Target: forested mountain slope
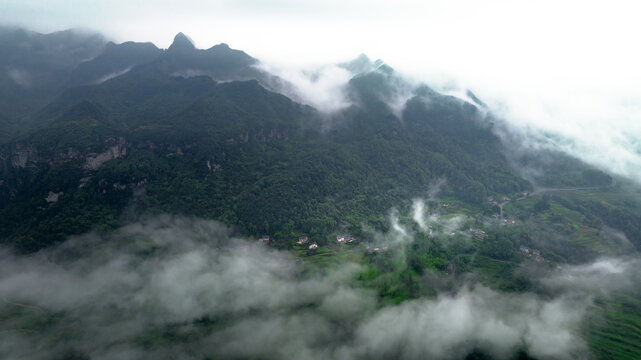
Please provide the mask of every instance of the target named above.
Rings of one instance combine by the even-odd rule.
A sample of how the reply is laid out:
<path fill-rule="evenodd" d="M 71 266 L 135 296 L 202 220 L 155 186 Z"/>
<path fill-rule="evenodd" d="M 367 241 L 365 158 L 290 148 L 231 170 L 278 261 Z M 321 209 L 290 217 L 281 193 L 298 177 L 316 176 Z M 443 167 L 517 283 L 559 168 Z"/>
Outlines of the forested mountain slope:
<path fill-rule="evenodd" d="M 427 85 L 408 82 L 382 61 L 372 62 L 363 56 L 343 66 L 355 72 L 345 91 L 352 106 L 328 115 L 268 89 L 275 77 L 255 67 L 257 60 L 222 43 L 206 50 L 197 49 L 185 35 L 179 33 L 166 51 L 144 43 L 106 44 L 99 55 L 68 70 L 67 88 L 41 108 L 35 108 L 29 116 L 33 121 L 1 146 L 2 164 L 0 175 L 0 228 L 4 241 L 30 252 L 95 227 L 116 227 L 122 220 L 126 210 L 179 213 L 220 219 L 249 235 L 269 234 L 286 240 L 300 233 L 323 236 L 343 228 L 358 231 L 364 223 L 382 227 L 381 217 L 391 208 L 426 193 L 430 184 L 445 180 L 447 194 L 479 207 L 486 206 L 486 196 L 530 190 L 533 186 L 510 167 L 500 140 L 493 132 L 493 121 L 479 105 L 433 91 Z"/>
<path fill-rule="evenodd" d="M 151 45 L 109 44 L 105 53 L 72 72 L 88 79 L 98 76 L 100 67 L 112 72 L 127 64 L 116 56 L 122 51 L 150 60 L 102 83 L 71 87 L 35 114 L 36 124 L 2 146 L 1 227 L 8 241 L 26 250 L 34 250 L 60 240 L 70 233 L 81 233 L 97 225 L 116 226 L 125 208 L 134 206 L 151 211 L 184 213 L 221 219 L 252 235 L 293 233 L 326 234 L 340 228 L 359 228 L 363 221 L 379 222 L 378 217 L 394 204 L 426 192 L 429 183 L 446 178 L 451 193 L 469 202 L 480 204 L 488 194 L 520 191 L 530 186 L 508 167 L 498 141 L 472 104 L 434 92 L 425 85 L 411 89 L 386 65 L 372 66 L 372 70 L 357 74 L 347 87 L 354 104 L 331 119 L 308 106 L 301 105 L 260 85 L 266 75 L 252 66 L 256 60 L 242 52 L 220 44 L 207 50 L 197 50 L 185 36 L 179 33 L 171 47 L 160 55 Z M 399 84 L 409 88 L 409 100 L 401 113 L 389 102 Z M 255 80 L 216 83 L 216 79 L 225 79 L 251 77 Z"/>

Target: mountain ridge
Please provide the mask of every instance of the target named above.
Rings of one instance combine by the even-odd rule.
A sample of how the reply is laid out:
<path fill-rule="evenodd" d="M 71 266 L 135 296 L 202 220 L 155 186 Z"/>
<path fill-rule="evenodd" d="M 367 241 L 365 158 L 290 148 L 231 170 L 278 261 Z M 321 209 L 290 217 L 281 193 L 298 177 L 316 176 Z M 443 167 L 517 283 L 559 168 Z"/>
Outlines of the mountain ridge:
<path fill-rule="evenodd" d="M 515 173 L 502 153 L 500 139 L 492 132 L 491 123 L 473 105 L 454 97 L 439 94 L 424 84 L 414 85 L 407 82 L 388 65 L 359 56 L 360 68 L 347 85 L 347 93 L 354 104 L 331 117 L 265 87 L 271 75 L 253 67 L 258 60 L 223 43 L 204 50 L 195 48 L 185 35 L 177 34 L 173 50 L 162 51 L 152 45 L 138 43 L 106 44 L 102 54 L 83 64 L 118 70 L 135 52 L 148 57 L 122 74 L 103 82 L 70 87 L 39 110 L 32 125 L 0 147 L 3 163 L 0 178 L 0 227 L 7 236 L 4 240 L 27 252 L 61 241 L 66 235 L 84 232 L 94 226 L 115 227 L 126 208 L 136 204 L 140 209 L 217 218 L 249 235 L 301 232 L 321 236 L 345 227 L 357 233 L 364 222 L 381 225 L 380 215 L 426 191 L 432 183 L 446 178 L 445 194 L 483 208 L 488 195 L 521 192 L 533 186 Z M 54 202 L 46 202 L 49 192 L 60 194 Z M 125 57 L 110 56 L 123 50 Z M 195 73 L 179 73 L 187 68 Z M 327 120 L 335 124 L 328 129 Z"/>

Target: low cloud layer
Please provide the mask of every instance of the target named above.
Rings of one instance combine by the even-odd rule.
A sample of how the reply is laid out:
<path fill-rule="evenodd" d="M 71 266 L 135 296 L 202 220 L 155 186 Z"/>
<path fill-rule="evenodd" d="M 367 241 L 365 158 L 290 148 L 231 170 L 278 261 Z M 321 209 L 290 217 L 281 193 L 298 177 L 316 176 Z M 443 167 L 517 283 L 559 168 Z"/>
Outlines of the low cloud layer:
<path fill-rule="evenodd" d="M 577 158 L 602 170 L 638 181 L 641 177 L 641 115 L 641 97 L 639 90 L 613 80 L 605 83 L 585 81 L 566 81 L 550 79 L 548 74 L 540 75 L 522 74 L 523 82 L 531 87 L 509 80 L 522 76 L 514 73 L 510 79 L 503 77 L 491 77 L 457 69 L 425 69 L 415 66 L 404 66 L 400 62 L 397 83 L 391 82 L 395 89 L 391 97 L 383 99 L 397 117 L 401 117 L 406 102 L 412 95 L 412 90 L 421 80 L 441 93 L 459 98 L 470 103 L 475 103 L 465 92 L 470 88 L 487 107 L 479 107 L 480 115 L 492 114 L 496 132 L 513 154 L 543 150 L 561 152 Z M 265 62 L 262 67 L 295 85 L 287 95 L 327 113 L 336 113 L 352 104 L 346 91 L 348 81 L 357 74 L 337 65 L 296 65 L 274 62 Z M 542 79 L 549 81 L 551 85 L 542 87 Z"/>
<path fill-rule="evenodd" d="M 8 68 L 7 73 L 8 77 L 21 87 L 27 88 L 31 85 L 32 81 L 32 78 L 28 72 L 26 71 L 14 68 Z"/>
<path fill-rule="evenodd" d="M 600 258 L 591 263 L 571 266 L 570 265 L 562 266 L 555 270 L 553 274 L 546 275 L 540 282 L 552 290 L 565 290 L 569 289 L 601 295 L 607 295 L 619 291 L 637 290 L 641 284 L 641 260 L 637 258 Z"/>
<path fill-rule="evenodd" d="M 95 84 L 100 84 L 104 82 L 114 78 L 122 75 L 130 71 L 132 67 L 128 67 L 124 69 L 123 70 L 111 73 L 103 76 L 96 80 Z"/>
<path fill-rule="evenodd" d="M 481 117 L 491 113 L 496 124 L 494 130 L 509 148 L 511 153 L 521 153 L 541 150 L 556 151 L 570 155 L 607 172 L 629 178 L 639 183 L 641 176 L 641 97 L 639 89 L 613 79 L 606 81 L 596 82 L 577 74 L 573 81 L 561 78 L 555 79 L 549 74 L 512 74 L 509 79 L 496 74 L 489 78 L 487 74 L 451 69 L 426 69 L 416 66 L 404 66 L 400 63 L 397 82 L 390 82 L 394 87 L 393 94 L 384 100 L 397 117 L 401 117 L 406 101 L 413 96 L 412 89 L 422 81 L 443 94 L 476 104 L 465 92 L 471 89 L 487 107 L 478 107 Z M 262 67 L 295 85 L 293 90 L 287 95 L 315 107 L 324 112 L 334 113 L 351 105 L 346 89 L 348 81 L 356 74 L 336 65 L 277 65 L 267 62 Z M 513 79 L 523 78 L 522 82 L 515 83 Z M 540 81 L 547 81 L 550 85 L 543 85 Z M 390 60 L 393 66 L 398 65 Z"/>
<path fill-rule="evenodd" d="M 527 343 L 530 355 L 541 358 L 558 357 L 575 357 L 584 351 L 584 344 L 576 338 L 576 331 L 585 310 L 585 304 L 567 299 L 561 299 L 545 302 L 528 295 L 518 296 L 499 294 L 483 287 L 465 289 L 453 296 L 442 296 L 435 300 L 420 300 L 408 302 L 400 306 L 383 309 L 369 319 L 358 334 L 358 339 L 368 354 L 377 354 L 378 359 L 396 357 L 416 359 L 423 358 L 462 358 L 470 351 L 472 346 L 484 350 L 498 358 L 505 358 L 513 354 L 517 347 Z"/>
<path fill-rule="evenodd" d="M 504 295 L 480 286 L 468 286 L 449 294 L 415 300 L 378 309 L 376 292 L 356 286 L 354 279 L 361 268 L 353 263 L 323 271 L 301 265 L 288 254 L 271 250 L 254 242 L 231 237 L 225 227 L 215 222 L 174 217 L 158 217 L 124 227 L 109 235 L 88 234 L 72 239 L 60 246 L 28 257 L 15 256 L 6 251 L 0 252 L 0 330 L 3 334 L 0 356 L 10 359 L 48 359 L 71 354 L 93 359 L 164 358 L 240 358 L 244 357 L 318 359 L 388 358 L 393 357 L 455 359 L 477 349 L 501 359 L 525 348 L 540 358 L 564 358 L 583 353 L 585 347 L 577 332 L 588 301 L 563 295 L 548 299 L 531 294 Z"/>
<path fill-rule="evenodd" d="M 346 86 L 348 82 L 355 74 L 342 67 L 335 65 L 329 65 L 305 68 L 288 67 L 273 65 L 261 64 L 259 68 L 283 79 L 293 86 L 292 88 L 282 89 L 278 89 L 291 98 L 312 106 L 324 112 L 333 113 L 341 110 L 351 105 L 351 102 L 347 99 L 346 90 Z"/>

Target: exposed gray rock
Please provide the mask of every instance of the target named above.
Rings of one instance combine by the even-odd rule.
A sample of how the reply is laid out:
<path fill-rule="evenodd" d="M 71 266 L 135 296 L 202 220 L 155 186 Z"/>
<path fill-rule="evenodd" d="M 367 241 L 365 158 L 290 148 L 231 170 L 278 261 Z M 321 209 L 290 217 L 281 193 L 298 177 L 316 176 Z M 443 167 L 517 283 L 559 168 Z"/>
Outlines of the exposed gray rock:
<path fill-rule="evenodd" d="M 98 154 L 94 153 L 88 154 L 86 158 L 84 168 L 90 170 L 97 170 L 106 162 L 126 155 L 127 151 L 126 142 L 124 138 L 119 138 L 118 143 L 112 146 L 106 151 Z"/>
<path fill-rule="evenodd" d="M 45 201 L 46 201 L 51 204 L 56 203 L 59 199 L 64 193 L 62 192 L 54 192 L 50 191 L 45 199 Z"/>

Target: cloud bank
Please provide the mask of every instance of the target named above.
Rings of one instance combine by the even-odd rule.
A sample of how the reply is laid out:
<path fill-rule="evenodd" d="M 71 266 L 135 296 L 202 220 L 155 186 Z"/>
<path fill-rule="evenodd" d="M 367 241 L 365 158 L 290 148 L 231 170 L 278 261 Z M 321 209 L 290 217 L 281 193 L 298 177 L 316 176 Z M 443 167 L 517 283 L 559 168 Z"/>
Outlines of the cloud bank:
<path fill-rule="evenodd" d="M 275 65 L 269 65 L 264 63 L 259 66 L 260 69 L 277 76 L 288 82 L 293 87 L 277 89 L 282 92 L 287 96 L 293 99 L 314 107 L 324 112 L 330 113 L 334 113 L 348 107 L 352 104 L 348 99 L 346 93 L 346 87 L 348 82 L 355 74 L 342 67 L 335 65 L 328 65 L 316 67 L 302 68 L 286 67 Z"/>
<path fill-rule="evenodd" d="M 433 298 L 424 298 L 378 309 L 376 292 L 358 286 L 354 279 L 361 268 L 351 263 L 327 272 L 303 266 L 286 253 L 273 251 L 252 241 L 234 238 L 225 227 L 216 222 L 163 216 L 126 226 L 109 235 L 89 234 L 74 238 L 59 246 L 28 257 L 17 257 L 4 250 L 0 254 L 0 329 L 3 335 L 0 354 L 7 359 L 47 359 L 72 355 L 91 359 L 166 358 L 297 358 L 301 359 L 414 358 L 456 359 L 472 351 L 481 351 L 499 358 L 507 358 L 521 348 L 540 358 L 564 358 L 584 353 L 585 347 L 577 332 L 588 301 L 563 295 L 548 299 L 533 294 L 504 295 L 480 286 L 470 286 Z"/>

